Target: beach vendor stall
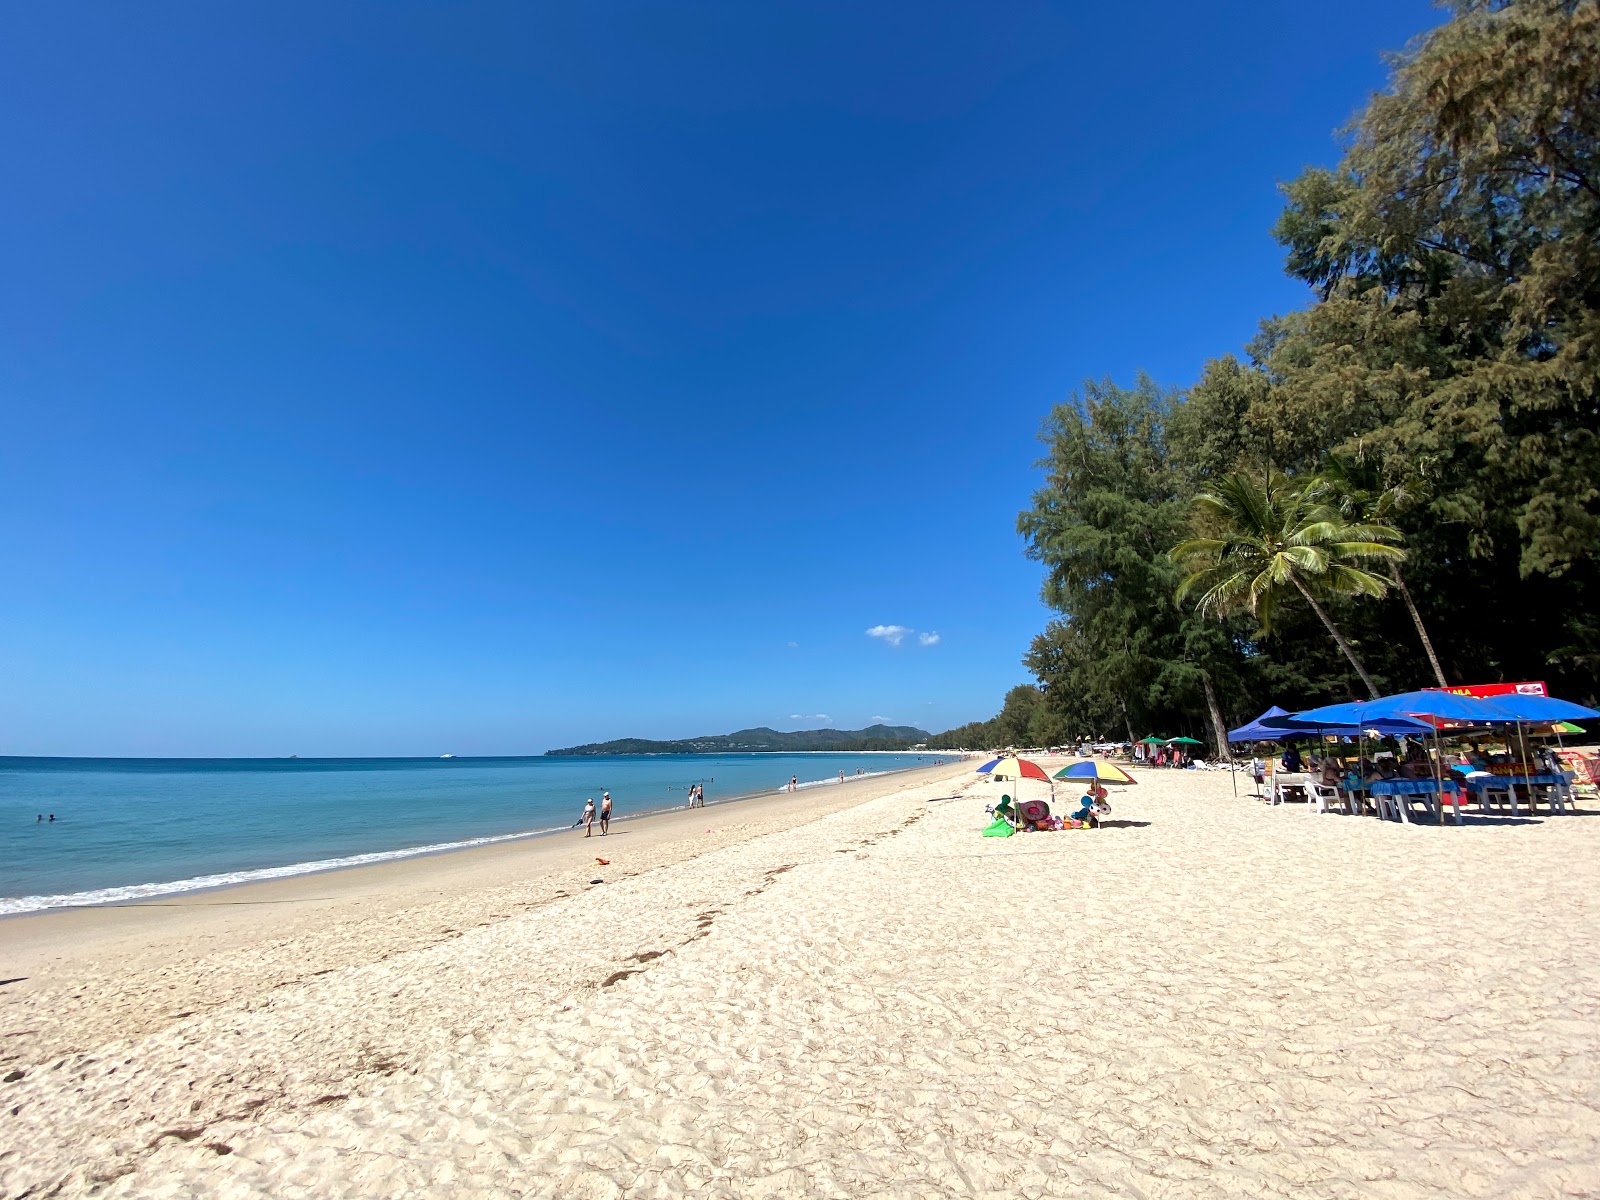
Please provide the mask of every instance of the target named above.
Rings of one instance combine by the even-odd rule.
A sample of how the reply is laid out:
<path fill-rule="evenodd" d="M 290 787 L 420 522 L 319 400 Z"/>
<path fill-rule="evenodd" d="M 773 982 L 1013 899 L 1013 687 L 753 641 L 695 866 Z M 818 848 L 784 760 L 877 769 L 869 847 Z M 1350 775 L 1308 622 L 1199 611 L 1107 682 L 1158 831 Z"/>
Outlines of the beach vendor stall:
<path fill-rule="evenodd" d="M 1133 785 L 1137 782 L 1128 772 L 1113 764 L 1091 759 L 1070 764 L 1055 773 L 1054 779 L 1072 783 L 1082 783 L 1087 787 L 1077 809 L 1065 818 L 1071 828 L 1097 827 L 1102 819 L 1110 814 L 1111 808 L 1104 784 Z"/>
<path fill-rule="evenodd" d="M 1536 721 L 1582 718 L 1595 711 L 1548 697 L 1517 694 L 1477 697 L 1439 689 L 1427 689 L 1364 701 L 1336 704 L 1263 720 L 1268 727 L 1309 730 L 1350 723 L 1361 729 L 1384 722 L 1410 721 L 1423 723 L 1431 733 L 1434 749 L 1432 756 L 1419 755 L 1419 761 L 1428 768 L 1419 779 L 1417 772 L 1400 772 L 1396 777 L 1365 780 L 1366 788 L 1378 805 L 1379 815 L 1410 821 L 1410 807 L 1416 797 L 1443 823 L 1445 803 L 1453 806 L 1457 825 L 1461 823 L 1462 784 L 1444 768 L 1440 736 L 1442 729 L 1501 727 L 1512 731 L 1525 741 L 1525 727 Z M 1544 781 L 1532 773 L 1509 775 L 1509 788 L 1525 787 L 1531 808 Z"/>
<path fill-rule="evenodd" d="M 1044 828 L 1051 817 L 1049 803 L 1041 800 L 1020 800 L 1020 786 L 1018 799 L 1014 801 L 1010 795 L 1002 796 L 1001 801 L 987 810 L 995 819 L 983 832 L 984 836 L 1008 836 L 1014 832 Z M 1019 783 L 1025 779 L 1039 780 L 1050 786 L 1052 801 L 1054 797 L 1054 786 L 1048 774 L 1036 762 L 1013 755 L 1003 755 L 977 768 L 977 772 L 998 780 L 1011 779 Z"/>

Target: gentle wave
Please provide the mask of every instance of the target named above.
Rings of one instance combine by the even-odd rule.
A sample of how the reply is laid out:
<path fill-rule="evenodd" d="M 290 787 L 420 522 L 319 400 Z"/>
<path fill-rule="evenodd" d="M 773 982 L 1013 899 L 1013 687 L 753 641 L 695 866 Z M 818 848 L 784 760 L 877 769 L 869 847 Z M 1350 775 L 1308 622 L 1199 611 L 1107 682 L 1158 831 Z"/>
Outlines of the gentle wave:
<path fill-rule="evenodd" d="M 569 829 L 571 824 L 549 828 L 380 852 L 374 852 L 280 866 L 215 874 L 168 882 L 147 883 L 57 895 L 39 895 L 8 898 L 0 897 L 0 917 L 57 908 L 109 905 L 266 880 L 284 878 L 517 840 Z"/>
<path fill-rule="evenodd" d="M 816 780 L 798 782 L 796 786 L 797 790 L 830 785 L 838 786 L 841 782 L 845 783 L 864 779 L 899 773 L 905 770 L 918 769 L 914 768 L 902 768 L 897 771 L 881 771 L 865 772 L 861 774 L 847 774 L 842 781 L 837 776 Z M 789 789 L 787 783 L 774 790 L 778 793 L 787 793 Z"/>
<path fill-rule="evenodd" d="M 291 877 L 512 841 L 572 829 L 574 822 L 549 827 L 497 835 L 269 867 L 216 873 L 166 882 L 152 882 L 58 894 L 40 894 L 0 898 L 0 917 L 64 908 L 125 904 L 245 883 Z M 844 782 L 896 774 L 926 765 L 920 764 L 847 775 Z M 840 784 L 837 775 L 798 783 L 799 790 Z M 767 793 L 746 791 L 710 800 L 711 805 L 724 804 Z M 678 803 L 631 813 L 621 819 L 680 808 Z M 787 783 L 773 790 L 779 794 L 788 791 Z"/>

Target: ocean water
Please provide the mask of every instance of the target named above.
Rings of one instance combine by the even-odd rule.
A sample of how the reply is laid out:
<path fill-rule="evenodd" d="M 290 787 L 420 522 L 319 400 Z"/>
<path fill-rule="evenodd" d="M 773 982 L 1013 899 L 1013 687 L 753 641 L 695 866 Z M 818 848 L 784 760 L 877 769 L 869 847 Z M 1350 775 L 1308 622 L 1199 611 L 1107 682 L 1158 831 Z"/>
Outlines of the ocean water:
<path fill-rule="evenodd" d="M 616 817 L 682 806 L 689 784 L 703 782 L 708 803 L 781 791 L 792 775 L 812 788 L 854 776 L 908 769 L 948 757 L 928 754 L 713 755 L 416 759 L 273 759 L 269 760 L 39 759 L 0 757 L 0 915 L 77 905 L 124 902 L 239 882 L 292 875 L 566 829 L 579 818 L 585 799 L 611 791 Z"/>

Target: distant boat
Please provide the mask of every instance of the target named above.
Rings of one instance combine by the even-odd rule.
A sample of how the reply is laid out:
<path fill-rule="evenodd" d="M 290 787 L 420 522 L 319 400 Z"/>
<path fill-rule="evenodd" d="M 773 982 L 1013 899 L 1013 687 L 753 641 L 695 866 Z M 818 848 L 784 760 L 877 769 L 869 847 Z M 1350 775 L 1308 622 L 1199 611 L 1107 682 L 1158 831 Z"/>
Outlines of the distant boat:
<path fill-rule="evenodd" d="M 456 756 L 448 753 L 438 756 L 442 759 L 452 759 Z"/>

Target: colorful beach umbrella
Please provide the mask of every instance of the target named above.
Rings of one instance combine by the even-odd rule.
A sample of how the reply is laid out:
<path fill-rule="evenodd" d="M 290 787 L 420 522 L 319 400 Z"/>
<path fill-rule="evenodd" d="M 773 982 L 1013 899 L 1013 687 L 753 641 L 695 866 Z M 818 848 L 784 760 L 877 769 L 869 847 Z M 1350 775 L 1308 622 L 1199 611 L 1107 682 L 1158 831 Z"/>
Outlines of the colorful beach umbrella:
<path fill-rule="evenodd" d="M 977 768 L 976 773 L 989 774 L 996 778 L 1030 778 L 1049 782 L 1049 775 L 1033 761 L 1014 756 L 1003 755 Z"/>
<path fill-rule="evenodd" d="M 991 773 L 996 777 L 1013 777 L 1025 779 L 1033 779 L 1049 782 L 1050 777 L 1040 766 L 1031 760 L 1016 757 L 1009 759 L 1001 759 Z"/>
<path fill-rule="evenodd" d="M 1121 768 L 1111 763 L 1098 760 L 1086 760 L 1070 764 L 1056 773 L 1055 778 L 1064 780 L 1081 779 L 1092 779 L 1104 782 L 1125 783 L 1132 784 L 1138 782 Z"/>
<path fill-rule="evenodd" d="M 1181 736 L 1169 739 L 1167 744 L 1179 744 L 1200 745 L 1204 744 L 1200 740 L 1188 737 Z"/>
<path fill-rule="evenodd" d="M 1162 745 L 1167 744 L 1165 740 L 1152 735 L 1142 739 L 1136 744 L 1153 745 Z"/>

